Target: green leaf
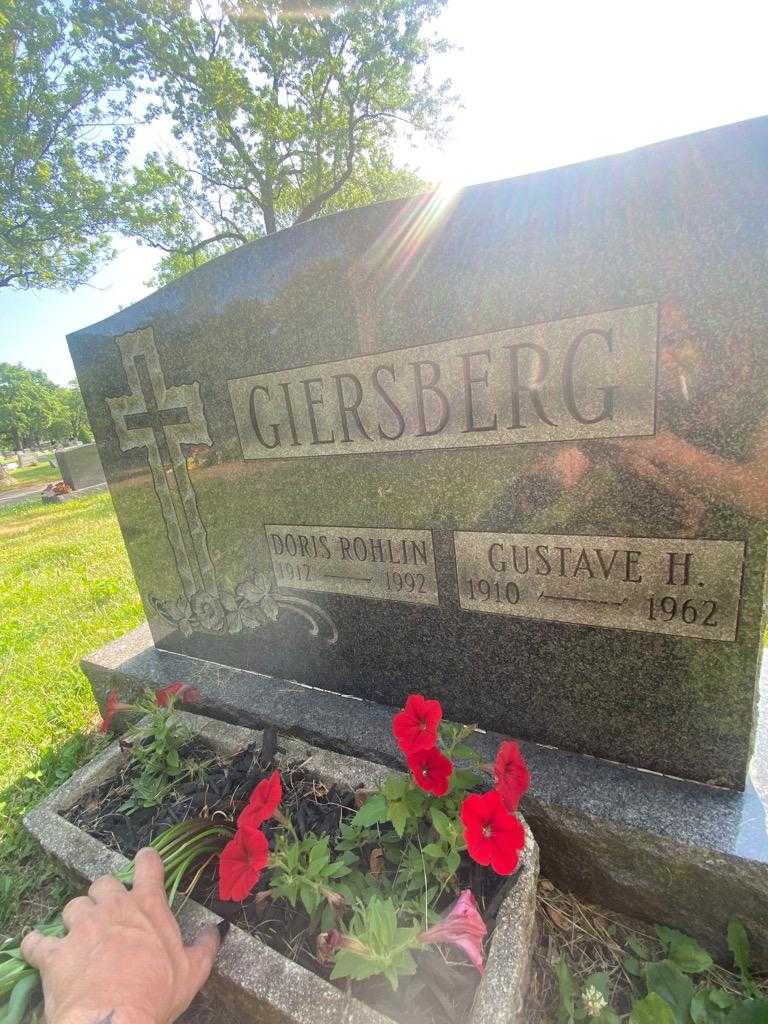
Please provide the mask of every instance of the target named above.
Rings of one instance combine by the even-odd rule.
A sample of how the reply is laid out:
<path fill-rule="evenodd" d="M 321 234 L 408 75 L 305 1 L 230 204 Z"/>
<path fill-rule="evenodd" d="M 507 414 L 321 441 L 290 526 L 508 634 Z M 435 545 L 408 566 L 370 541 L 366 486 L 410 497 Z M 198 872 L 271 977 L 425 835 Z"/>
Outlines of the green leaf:
<path fill-rule="evenodd" d="M 310 867 L 314 868 L 318 868 L 323 866 L 329 862 L 330 856 L 328 845 L 328 838 L 327 836 L 315 842 L 310 849 L 309 862 Z"/>
<path fill-rule="evenodd" d="M 311 915 L 318 907 L 320 899 L 320 895 L 315 889 L 305 885 L 300 887 L 300 899 L 307 913 Z"/>
<path fill-rule="evenodd" d="M 432 823 L 439 836 L 444 839 L 451 839 L 454 833 L 454 828 L 446 814 L 437 808 L 432 808 L 431 813 L 431 817 Z"/>
<path fill-rule="evenodd" d="M 719 1008 L 724 1009 L 729 1009 L 736 1005 L 737 1000 L 736 997 L 722 989 L 710 989 L 708 992 L 709 1000 Z"/>
<path fill-rule="evenodd" d="M 688 1011 L 694 992 L 693 984 L 688 977 L 674 964 L 666 960 L 658 963 L 647 964 L 643 973 L 649 993 L 655 993 L 668 1003 L 674 1014 L 674 1020 L 679 1024 L 687 1024 Z"/>
<path fill-rule="evenodd" d="M 396 776 L 392 775 L 387 777 L 383 785 L 383 793 L 388 800 L 397 800 L 402 798 L 409 786 L 409 780 L 405 777 L 400 775 Z"/>
<path fill-rule="evenodd" d="M 756 990 L 751 977 L 750 951 L 748 935 L 744 926 L 740 919 L 734 917 L 728 922 L 727 937 L 728 946 L 733 956 L 734 962 L 740 973 L 743 986 L 749 995 L 756 995 Z"/>
<path fill-rule="evenodd" d="M 431 859 L 440 859 L 443 855 L 443 847 L 437 843 L 431 843 L 424 846 L 422 851 L 424 855 Z"/>
<path fill-rule="evenodd" d="M 341 949 L 336 953 L 334 965 L 330 977 L 333 981 L 339 978 L 349 977 L 353 980 L 363 980 L 381 971 L 379 965 L 373 960 L 346 949 Z"/>
<path fill-rule="evenodd" d="M 627 973 L 635 977 L 641 977 L 642 969 L 639 960 L 633 957 L 628 957 L 623 960 L 622 965 Z"/>
<path fill-rule="evenodd" d="M 330 879 L 344 877 L 351 873 L 351 868 L 341 861 L 336 861 L 325 866 L 322 872 L 323 877 Z"/>
<path fill-rule="evenodd" d="M 336 927 L 336 919 L 334 909 L 330 904 L 326 902 L 323 908 L 320 921 L 320 926 L 319 930 L 322 932 L 328 931 Z"/>
<path fill-rule="evenodd" d="M 656 931 L 660 941 L 668 954 L 670 960 L 686 973 L 699 973 L 707 970 L 714 964 L 711 956 L 690 936 L 674 929 L 657 926 Z"/>
<path fill-rule="evenodd" d="M 666 1001 L 652 991 L 649 995 L 635 1004 L 630 1015 L 629 1024 L 676 1024 L 677 1018 Z"/>
<path fill-rule="evenodd" d="M 451 787 L 454 792 L 461 792 L 469 790 L 475 787 L 481 782 L 481 778 L 477 773 L 464 769 L 455 769 L 451 777 Z"/>
<path fill-rule="evenodd" d="M 404 834 L 408 816 L 408 810 L 403 800 L 389 802 L 387 809 L 387 816 L 391 822 L 398 836 L 402 838 Z"/>
<path fill-rule="evenodd" d="M 628 947 L 634 952 L 639 959 L 644 960 L 650 960 L 651 955 L 647 945 L 642 939 L 636 936 L 632 936 L 627 942 Z"/>
<path fill-rule="evenodd" d="M 709 969 L 713 964 L 712 958 L 694 939 L 690 939 L 682 943 L 670 952 L 670 958 L 684 973 L 693 974 L 703 972 Z"/>
<path fill-rule="evenodd" d="M 466 744 L 460 744 L 454 749 L 453 753 L 454 757 L 461 759 L 471 759 L 475 757 L 475 752 L 472 747 Z"/>
<path fill-rule="evenodd" d="M 573 976 L 562 954 L 560 958 L 555 964 L 554 968 L 557 980 L 560 999 L 560 1006 L 559 1019 L 562 1024 L 570 1024 L 574 1019 L 574 981 Z"/>
<path fill-rule="evenodd" d="M 383 794 L 378 793 L 372 796 L 369 796 L 364 804 L 357 812 L 351 823 L 352 828 L 365 828 L 377 823 L 387 820 L 387 802 Z"/>
<path fill-rule="evenodd" d="M 609 979 L 607 973 L 601 972 L 590 975 L 584 982 L 582 988 L 585 989 L 591 987 L 595 988 L 607 1001 L 609 996 Z"/>
<path fill-rule="evenodd" d="M 682 932 L 666 927 L 656 925 L 655 930 L 659 940 L 664 948 L 665 952 L 669 952 L 680 941 L 688 937 Z"/>
<path fill-rule="evenodd" d="M 713 1019 L 710 1015 L 709 1010 L 709 1001 L 706 991 L 700 991 L 695 994 L 690 1005 L 690 1013 L 693 1024 L 714 1024 Z"/>
<path fill-rule="evenodd" d="M 721 989 L 704 989 L 699 991 L 694 995 L 690 1008 L 691 1018 L 695 1024 L 726 1024 L 730 1019 L 727 1012 L 736 1002 L 735 998 Z"/>
<path fill-rule="evenodd" d="M 451 850 L 446 857 L 446 868 L 450 873 L 455 874 L 459 867 L 461 858 L 458 852 Z"/>
<path fill-rule="evenodd" d="M 729 1024 L 768 1024 L 768 1000 L 749 1000 L 734 1009 L 729 1019 Z"/>
<path fill-rule="evenodd" d="M 605 1008 L 596 1018 L 593 1018 L 594 1024 L 620 1024 L 620 1019 L 616 1013 L 609 1008 Z"/>

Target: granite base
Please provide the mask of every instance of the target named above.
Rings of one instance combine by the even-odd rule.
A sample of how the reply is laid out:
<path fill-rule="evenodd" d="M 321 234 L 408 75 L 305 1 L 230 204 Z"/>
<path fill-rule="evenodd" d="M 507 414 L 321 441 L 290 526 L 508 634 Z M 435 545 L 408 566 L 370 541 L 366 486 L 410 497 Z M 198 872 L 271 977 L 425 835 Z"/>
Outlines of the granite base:
<path fill-rule="evenodd" d="M 606 907 L 685 930 L 702 940 L 715 955 L 726 957 L 725 933 L 730 916 L 739 915 L 751 933 L 755 963 L 768 968 L 768 840 L 764 816 L 768 792 L 768 738 L 764 706 L 749 778 L 743 793 L 676 779 L 526 742 L 520 743 L 531 768 L 533 785 L 521 808 L 540 846 L 543 873 L 560 887 Z M 391 708 L 291 682 L 155 649 L 145 624 L 83 659 L 83 666 L 101 707 L 108 691 L 115 686 L 122 698 L 147 686 L 158 687 L 179 679 L 197 686 L 201 700 L 189 710 L 255 728 L 273 724 L 283 733 L 328 749 L 398 767 L 403 766 L 391 733 Z M 491 758 L 502 736 L 486 732 L 476 737 L 476 746 Z M 768 693 L 768 672 L 764 671 L 762 693 Z"/>

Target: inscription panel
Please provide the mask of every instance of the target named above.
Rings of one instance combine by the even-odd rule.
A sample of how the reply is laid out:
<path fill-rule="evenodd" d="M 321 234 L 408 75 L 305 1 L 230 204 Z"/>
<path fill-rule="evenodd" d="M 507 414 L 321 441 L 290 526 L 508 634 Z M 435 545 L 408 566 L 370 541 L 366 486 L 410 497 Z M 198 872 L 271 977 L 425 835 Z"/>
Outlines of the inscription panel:
<path fill-rule="evenodd" d="M 278 587 L 429 605 L 439 605 L 432 536 L 430 531 L 341 527 L 282 525 L 265 525 L 274 576 Z"/>
<path fill-rule="evenodd" d="M 465 532 L 455 531 L 454 535 L 460 604 L 466 610 L 723 641 L 735 641 L 745 547 L 742 542 L 718 540 L 694 540 L 623 537 Z"/>
<path fill-rule="evenodd" d="M 227 381 L 244 459 L 261 459 L 457 448 L 530 442 L 649 435 L 654 433 L 658 309 L 654 303 L 333 362 L 314 364 Z"/>

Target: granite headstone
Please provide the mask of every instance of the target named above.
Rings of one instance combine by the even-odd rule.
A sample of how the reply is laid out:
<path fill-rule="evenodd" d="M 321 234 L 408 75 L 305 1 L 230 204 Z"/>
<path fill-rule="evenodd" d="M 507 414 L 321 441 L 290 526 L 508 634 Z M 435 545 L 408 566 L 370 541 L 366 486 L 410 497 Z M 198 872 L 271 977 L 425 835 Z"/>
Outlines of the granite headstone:
<path fill-rule="evenodd" d="M 74 490 L 78 490 L 103 484 L 105 480 L 104 471 L 100 461 L 98 449 L 95 443 L 57 450 L 55 454 L 56 460 L 64 482 Z"/>
<path fill-rule="evenodd" d="M 95 326 L 69 336 L 72 357 L 157 648 L 397 706 L 413 690 L 441 698 L 448 716 L 507 734 L 695 780 L 741 788 L 752 743 L 766 554 L 768 430 L 768 119 L 760 119 L 557 170 L 343 213 L 292 228 L 229 253 Z"/>

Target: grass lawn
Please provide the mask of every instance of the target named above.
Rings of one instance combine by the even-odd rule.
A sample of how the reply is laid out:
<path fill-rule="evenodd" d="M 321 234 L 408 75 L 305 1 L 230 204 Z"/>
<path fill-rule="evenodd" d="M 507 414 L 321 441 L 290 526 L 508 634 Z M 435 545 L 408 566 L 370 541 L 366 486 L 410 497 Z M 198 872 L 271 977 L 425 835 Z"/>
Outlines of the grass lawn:
<path fill-rule="evenodd" d="M 38 484 L 41 489 L 49 482 L 61 479 L 61 474 L 57 466 L 51 466 L 47 461 L 36 466 L 32 466 L 9 471 L 10 486 L 2 489 L 0 493 L 9 494 Z"/>
<path fill-rule="evenodd" d="M 94 740 L 86 736 L 97 714 L 87 681 L 79 667 L 81 657 L 140 623 L 143 613 L 109 494 L 99 493 L 60 505 L 27 504 L 0 509 L 0 932 L 15 931 L 20 924 L 35 921 L 61 896 L 61 886 L 21 827 L 21 814 L 65 778 L 90 753 Z M 39 472 L 50 467 L 35 467 L 20 472 Z"/>

